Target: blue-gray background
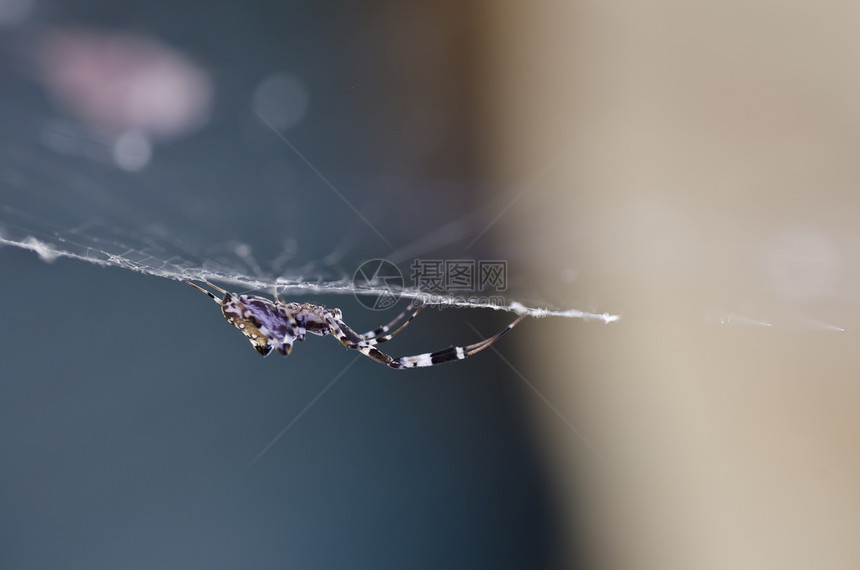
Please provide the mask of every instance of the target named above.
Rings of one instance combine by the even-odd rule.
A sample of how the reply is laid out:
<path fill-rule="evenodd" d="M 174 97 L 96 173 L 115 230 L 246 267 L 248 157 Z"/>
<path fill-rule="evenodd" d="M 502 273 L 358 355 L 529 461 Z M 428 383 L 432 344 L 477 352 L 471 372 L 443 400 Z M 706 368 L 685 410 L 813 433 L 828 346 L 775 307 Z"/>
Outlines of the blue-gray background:
<path fill-rule="evenodd" d="M 361 358 L 255 463 L 253 458 L 352 361 L 354 356 L 330 339 L 311 338 L 288 358 L 262 358 L 223 320 L 212 302 L 181 283 L 65 259 L 48 264 L 29 251 L 0 248 L 2 380 L 0 384 L 0 568 L 536 568 L 551 565 L 559 537 L 549 492 L 526 416 L 536 403 L 531 393 L 493 353 L 446 367 L 402 373 Z M 16 174 L 0 184 L 0 201 L 55 227 L 96 219 L 95 237 L 128 235 L 155 224 L 193 244 L 241 240 L 265 257 L 274 257 L 286 237 L 298 242 L 297 262 L 312 262 L 351 243 L 337 270 L 346 275 L 365 257 L 383 257 L 391 251 L 282 143 L 255 120 L 249 105 L 255 85 L 268 74 L 286 70 L 305 81 L 311 97 L 306 117 L 288 133 L 291 141 L 399 247 L 482 207 L 480 169 L 473 157 L 472 91 L 481 14 L 454 1 L 408 9 L 394 2 L 208 4 L 78 2 L 65 5 L 37 4 L 32 27 L 6 33 L 0 169 Z M 147 34 L 188 53 L 215 77 L 216 97 L 211 121 L 200 133 L 158 146 L 148 169 L 132 175 L 42 149 L 34 125 L 57 111 L 11 50 L 39 26 L 80 27 Z M 388 350 L 399 356 L 477 340 L 467 320 L 486 336 L 506 324 L 508 316 L 471 311 L 426 311 Z M 393 316 L 365 310 L 349 296 L 298 298 L 341 307 L 353 328 L 368 330 Z M 526 322 L 497 346 L 515 360 L 536 323 Z M 428 126 L 435 142 L 428 146 L 403 144 L 405 126 Z M 486 237 L 469 255 L 505 256 Z M 202 203 L 212 206 L 195 219 L 187 215 Z M 434 256 L 463 255 L 455 246 Z"/>

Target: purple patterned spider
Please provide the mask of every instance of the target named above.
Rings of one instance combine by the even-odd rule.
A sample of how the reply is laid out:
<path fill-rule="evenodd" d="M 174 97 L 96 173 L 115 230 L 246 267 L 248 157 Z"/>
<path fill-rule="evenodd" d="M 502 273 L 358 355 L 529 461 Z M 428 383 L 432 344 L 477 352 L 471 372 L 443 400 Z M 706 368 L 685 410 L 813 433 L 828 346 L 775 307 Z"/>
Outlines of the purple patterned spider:
<path fill-rule="evenodd" d="M 375 345 L 388 341 L 400 332 L 420 313 L 424 306 L 420 304 L 398 329 L 388 332 L 409 313 L 410 307 L 388 324 L 363 334 L 358 334 L 343 322 L 340 309 L 331 309 L 313 304 L 285 303 L 277 294 L 274 301 L 257 296 L 231 293 L 209 282 L 203 282 L 225 296 L 221 300 L 209 291 L 190 282 L 188 284 L 206 294 L 219 305 L 225 318 L 248 338 L 252 345 L 261 355 L 266 356 L 274 349 L 284 356 L 290 354 L 294 341 L 303 341 L 307 333 L 323 336 L 332 334 L 347 348 L 356 350 L 375 361 L 396 369 L 427 367 L 467 358 L 491 346 L 523 319 L 524 313 L 497 334 L 477 343 L 462 347 L 451 347 L 430 353 L 394 358 L 378 350 Z"/>

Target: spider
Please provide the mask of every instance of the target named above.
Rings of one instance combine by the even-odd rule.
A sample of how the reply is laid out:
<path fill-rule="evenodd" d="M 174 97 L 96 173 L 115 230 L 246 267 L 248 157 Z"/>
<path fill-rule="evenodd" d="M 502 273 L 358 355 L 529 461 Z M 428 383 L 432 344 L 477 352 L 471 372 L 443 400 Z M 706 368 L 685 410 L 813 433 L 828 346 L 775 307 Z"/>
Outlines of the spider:
<path fill-rule="evenodd" d="M 265 357 L 274 349 L 284 356 L 289 355 L 295 341 L 303 341 L 307 333 L 323 336 L 332 334 L 347 348 L 356 350 L 375 361 L 396 369 L 427 367 L 467 358 L 491 346 L 524 318 L 524 313 L 497 334 L 474 344 L 462 347 L 451 347 L 430 353 L 394 358 L 377 349 L 375 345 L 388 341 L 405 328 L 423 309 L 425 305 L 419 305 L 398 329 L 388 332 L 409 313 L 411 306 L 388 324 L 360 335 L 343 322 L 341 310 L 312 304 L 287 303 L 276 294 L 274 301 L 257 296 L 231 293 L 209 282 L 203 282 L 225 296 L 221 300 L 209 291 L 188 281 L 188 284 L 209 296 L 220 306 L 224 317 L 247 337 L 258 353 Z"/>

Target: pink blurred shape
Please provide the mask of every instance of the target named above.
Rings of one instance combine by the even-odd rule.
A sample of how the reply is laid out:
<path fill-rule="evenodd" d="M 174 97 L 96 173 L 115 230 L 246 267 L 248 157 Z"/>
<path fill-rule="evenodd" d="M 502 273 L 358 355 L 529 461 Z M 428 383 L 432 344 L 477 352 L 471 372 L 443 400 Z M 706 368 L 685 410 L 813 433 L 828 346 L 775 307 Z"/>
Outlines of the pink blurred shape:
<path fill-rule="evenodd" d="M 99 130 L 115 133 L 133 129 L 151 137 L 170 138 L 195 130 L 208 119 L 214 89 L 208 74 L 185 56 L 156 40 L 125 33 L 107 33 L 84 30 L 51 30 L 38 39 L 37 56 L 43 84 L 61 107 L 80 120 Z"/>

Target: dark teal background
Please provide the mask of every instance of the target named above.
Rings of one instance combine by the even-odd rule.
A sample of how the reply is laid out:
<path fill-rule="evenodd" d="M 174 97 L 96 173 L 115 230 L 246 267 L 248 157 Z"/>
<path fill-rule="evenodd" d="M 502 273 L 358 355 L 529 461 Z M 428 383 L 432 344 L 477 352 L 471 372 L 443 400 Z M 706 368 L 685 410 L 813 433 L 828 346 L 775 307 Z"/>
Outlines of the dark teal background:
<path fill-rule="evenodd" d="M 424 370 L 395 372 L 362 358 L 256 463 L 252 459 L 355 358 L 331 338 L 310 338 L 287 357 L 260 358 L 207 298 L 180 282 L 64 259 L 46 264 L 33 253 L 5 247 L 0 252 L 0 568 L 539 568 L 551 565 L 558 535 L 546 478 L 526 416 L 541 404 L 491 351 L 462 363 Z M 287 237 L 299 243 L 295 267 L 318 260 L 348 241 L 349 253 L 333 270 L 349 276 L 361 260 L 391 253 L 274 135 L 258 124 L 248 106 L 254 86 L 267 75 L 284 69 L 306 81 L 311 96 L 308 114 L 288 136 L 399 247 L 479 207 L 481 181 L 473 158 L 470 86 L 475 15 L 456 2 L 408 9 L 392 2 L 257 3 L 75 2 L 64 5 L 40 5 L 29 28 L 4 32 L 6 84 L 0 110 L 0 173 L 15 173 L 15 183 L 0 182 L 0 205 L 24 208 L 55 228 L 97 218 L 96 237 L 131 235 L 151 222 L 193 244 L 245 241 L 263 259 L 274 257 Z M 152 163 L 141 173 L 129 174 L 78 158 L 53 154 L 39 145 L 36 124 L 58 112 L 10 49 L 40 26 L 74 26 L 147 34 L 183 51 L 211 73 L 217 90 L 212 121 L 197 134 L 156 146 Z M 478 340 L 466 320 L 487 336 L 507 325 L 509 315 L 469 310 L 427 311 L 385 349 L 398 357 Z M 441 80 L 448 86 L 431 98 L 448 125 L 439 146 L 417 157 L 404 152 L 400 137 L 404 121 Z M 350 296 L 294 298 L 339 307 L 355 330 L 368 330 L 388 321 L 403 305 L 383 314 L 366 310 Z M 497 345 L 512 360 L 522 356 L 535 323 L 526 321 Z M 289 174 L 282 185 L 266 186 L 259 181 L 273 160 Z M 189 216 L 200 202 L 211 205 L 210 215 Z M 432 255 L 459 257 L 463 252 L 453 248 Z M 482 247 L 500 260 L 487 236 Z"/>

